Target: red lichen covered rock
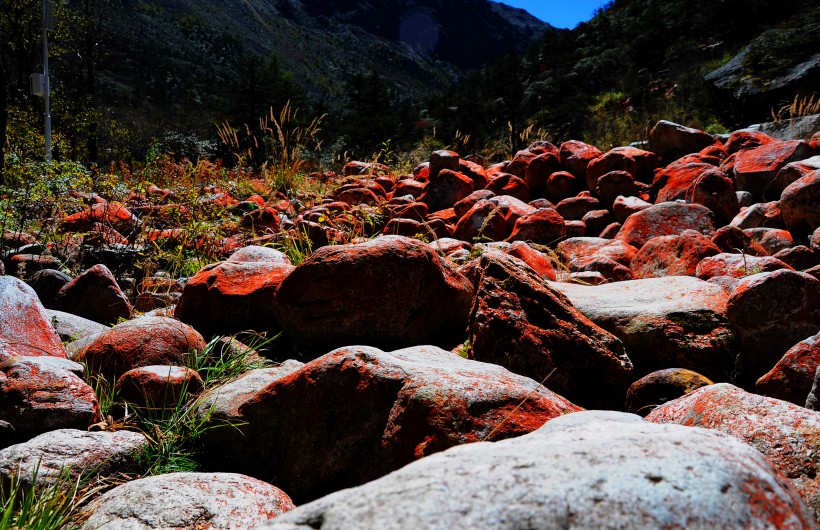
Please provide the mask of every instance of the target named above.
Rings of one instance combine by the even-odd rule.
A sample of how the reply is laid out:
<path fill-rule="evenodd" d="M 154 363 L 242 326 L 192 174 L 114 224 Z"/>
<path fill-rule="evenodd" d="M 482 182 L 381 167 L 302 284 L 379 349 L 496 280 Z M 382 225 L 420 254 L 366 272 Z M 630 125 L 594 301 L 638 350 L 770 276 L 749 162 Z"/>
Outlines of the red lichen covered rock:
<path fill-rule="evenodd" d="M 540 154 L 530 161 L 526 171 L 524 179 L 529 189 L 538 193 L 543 192 L 551 175 L 561 170 L 561 161 L 559 155 L 557 151 L 550 151 Z"/>
<path fill-rule="evenodd" d="M 469 282 L 422 241 L 399 236 L 381 236 L 365 243 L 323 247 L 317 250 L 283 280 L 274 297 L 274 313 L 287 334 L 307 349 L 326 349 L 352 344 L 397 347 L 429 343 L 450 347 L 459 342 L 466 326 L 472 292 Z"/>
<path fill-rule="evenodd" d="M 737 189 L 751 192 L 757 199 L 761 199 L 765 196 L 776 199 L 779 195 L 776 185 L 771 187 L 776 180 L 777 173 L 789 163 L 809 158 L 813 155 L 811 148 L 807 142 L 794 140 L 795 141 L 773 141 L 752 149 L 743 150 L 738 153 L 734 165 L 735 180 Z"/>
<path fill-rule="evenodd" d="M 707 280 L 719 276 L 726 276 L 740 278 L 763 272 L 770 272 L 783 269 L 794 270 L 789 266 L 780 260 L 770 256 L 757 256 L 734 253 L 720 253 L 703 259 L 697 266 L 694 275 L 701 279 Z"/>
<path fill-rule="evenodd" d="M 33 289 L 20 280 L 10 276 L 0 276 L 0 362 L 19 356 L 49 356 L 65 358 L 66 352 L 59 337 L 51 325 L 51 320 Z"/>
<path fill-rule="evenodd" d="M 660 171 L 653 182 L 653 188 L 657 195 L 656 202 L 660 203 L 679 200 L 702 205 L 713 211 L 724 224 L 729 222 L 738 214 L 740 209 L 733 183 L 719 168 L 706 164 L 693 163 L 684 165 L 674 164 Z"/>
<path fill-rule="evenodd" d="M 499 196 L 508 196 L 513 197 L 521 201 L 526 202 L 530 200 L 530 191 L 525 180 L 515 175 L 508 173 L 501 173 L 492 177 L 490 181 L 485 188 Z"/>
<path fill-rule="evenodd" d="M 714 380 L 727 380 L 736 371 L 737 345 L 726 315 L 727 294 L 720 286 L 686 276 L 663 277 L 613 283 L 591 287 L 566 283 L 550 284 L 564 294 L 580 312 L 599 326 L 620 339 L 635 367 L 634 376 L 638 377 L 657 370 L 673 367 L 684 368 L 697 372 Z"/>
<path fill-rule="evenodd" d="M 586 171 L 589 163 L 603 154 L 597 147 L 575 140 L 571 140 L 563 143 L 560 147 L 559 152 L 562 165 L 566 171 L 573 175 L 580 182 L 586 182 Z"/>
<path fill-rule="evenodd" d="M 719 229 L 712 238 L 713 243 L 724 253 L 741 253 L 752 256 L 766 256 L 770 254 L 755 240 L 741 229 L 734 226 L 726 226 Z"/>
<path fill-rule="evenodd" d="M 718 220 L 712 211 L 700 204 L 687 204 L 676 202 L 667 202 L 658 204 L 633 214 L 624 223 L 616 238 L 633 246 L 639 248 L 650 239 L 654 237 L 668 235 L 677 235 L 688 229 L 695 230 L 712 238 L 718 225 Z"/>
<path fill-rule="evenodd" d="M 623 171 L 613 171 L 605 174 L 598 178 L 595 191 L 603 207 L 611 210 L 615 201 L 620 196 L 634 196 L 638 195 L 638 191 L 635 185 L 633 176 L 627 172 Z"/>
<path fill-rule="evenodd" d="M 765 203 L 755 203 L 748 207 L 741 208 L 738 214 L 731 220 L 730 225 L 735 226 L 743 230 L 755 228 L 769 228 L 782 229 L 786 227 L 783 221 L 779 201 L 773 201 Z"/>
<path fill-rule="evenodd" d="M 122 318 L 130 318 L 133 312 L 133 308 L 111 272 L 104 264 L 98 264 L 86 270 L 60 289 L 55 297 L 54 304 L 55 309 L 74 314 L 103 324 L 110 325 Z"/>
<path fill-rule="evenodd" d="M 14 428 L 17 441 L 24 441 L 42 433 L 63 428 L 85 429 L 99 419 L 99 405 L 93 389 L 82 380 L 83 366 L 67 359 L 50 356 L 31 357 L 23 356 L 8 359 L 0 364 L 0 421 L 6 422 Z"/>
<path fill-rule="evenodd" d="M 556 281 L 556 273 L 552 263 L 545 255 L 531 247 L 523 241 L 515 241 L 508 248 L 504 249 L 505 253 L 522 260 L 537 273 L 547 280 Z"/>
<path fill-rule="evenodd" d="M 187 282 L 175 310 L 175 317 L 191 326 L 205 336 L 228 335 L 248 330 L 273 334 L 281 331 L 274 314 L 273 305 L 273 296 L 280 283 L 294 268 L 283 253 L 265 247 L 244 247 L 226 261 L 206 266 Z"/>
<path fill-rule="evenodd" d="M 596 190 L 598 179 L 603 175 L 612 171 L 624 171 L 635 177 L 637 170 L 637 164 L 634 158 L 627 154 L 615 151 L 610 151 L 593 160 L 588 164 L 586 174 L 586 181 L 587 189 L 593 192 Z"/>
<path fill-rule="evenodd" d="M 573 237 L 560 242 L 557 247 L 557 252 L 562 256 L 565 263 L 568 263 L 574 260 L 586 258 L 594 255 L 598 255 L 610 258 L 620 264 L 628 267 L 638 251 L 638 249 L 622 241 L 615 239 L 607 239 L 592 237 Z"/>
<path fill-rule="evenodd" d="M 812 512 L 816 521 L 820 518 L 820 441 L 816 435 L 820 430 L 820 413 L 786 402 L 749 393 L 729 384 L 723 383 L 703 387 L 683 397 L 668 403 L 654 410 L 646 419 L 656 423 L 669 423 L 713 429 L 733 436 L 747 443 L 762 453 L 793 483 Z"/>
<path fill-rule="evenodd" d="M 631 146 L 620 146 L 612 149 L 611 152 L 629 156 L 636 161 L 636 170 L 634 174 L 635 181 L 648 184 L 652 182 L 655 170 L 661 165 L 658 155 L 653 152 L 641 149 Z"/>
<path fill-rule="evenodd" d="M 787 164 L 783 169 L 778 172 L 775 185 L 780 192 L 792 183 L 801 178 L 812 174 L 820 169 L 820 156 L 814 156 L 814 157 L 799 161 Z"/>
<path fill-rule="evenodd" d="M 695 276 L 698 263 L 705 258 L 719 254 L 720 250 L 715 246 L 709 238 L 699 232 L 692 230 L 685 230 L 679 235 L 661 236 L 650 239 L 641 248 L 631 262 L 630 267 L 636 279 L 669 276 Z"/>
<path fill-rule="evenodd" d="M 543 193 L 545 198 L 554 203 L 557 203 L 574 195 L 577 188 L 577 178 L 570 173 L 565 171 L 559 171 L 549 175 L 544 185 Z"/>
<path fill-rule="evenodd" d="M 490 252 L 482 255 L 479 265 L 480 276 L 477 282 L 476 299 L 470 317 L 469 337 L 471 347 L 469 355 L 472 359 L 499 364 L 517 373 L 542 380 L 555 369 L 547 384 L 550 388 L 583 406 L 602 408 L 620 409 L 632 367 L 631 363 L 624 353 L 620 341 L 594 324 L 575 309 L 568 300 L 532 271 L 521 266 L 504 254 Z"/>
<path fill-rule="evenodd" d="M 773 257 L 782 261 L 794 269 L 804 271 L 818 264 L 818 259 L 811 249 L 803 245 L 796 245 L 796 246 L 778 251 Z"/>
<path fill-rule="evenodd" d="M 783 191 L 779 202 L 782 214 L 783 221 L 787 229 L 795 236 L 801 236 L 810 234 L 820 226 L 820 169 L 795 181 L 786 187 Z"/>
<path fill-rule="evenodd" d="M 783 250 L 794 246 L 794 239 L 788 231 L 774 228 L 758 227 L 759 228 L 744 229 L 743 232 L 751 238 L 763 248 L 768 254 L 773 255 Z"/>
<path fill-rule="evenodd" d="M 565 229 L 564 220 L 558 212 L 551 208 L 541 208 L 533 212 L 519 217 L 516 221 L 511 234 L 506 241 L 528 241 L 539 244 L 546 245 L 554 244 L 562 239 L 565 234 Z"/>
<path fill-rule="evenodd" d="M 601 203 L 597 198 L 582 194 L 562 200 L 555 206 L 556 211 L 566 220 L 581 220 L 588 212 L 601 209 Z"/>
<path fill-rule="evenodd" d="M 195 370 L 182 366 L 151 365 L 140 367 L 127 371 L 117 379 L 115 387 L 119 399 L 139 408 L 148 409 L 156 411 L 171 411 L 176 409 L 180 403 L 186 402 L 190 396 L 194 396 L 200 393 L 205 385 L 201 377 Z"/>
<path fill-rule="evenodd" d="M 811 391 L 817 369 L 820 364 L 820 332 L 798 343 L 788 350 L 773 368 L 756 382 L 755 389 L 757 393 L 803 406 L 806 402 L 807 397 Z"/>
<path fill-rule="evenodd" d="M 432 176 L 424 188 L 424 192 L 419 200 L 427 204 L 430 211 L 435 211 L 452 208 L 454 204 L 468 196 L 474 191 L 472 180 L 463 174 L 458 172 L 447 169 L 442 169 L 434 176 Z"/>
<path fill-rule="evenodd" d="M 669 368 L 650 373 L 633 383 L 628 390 L 625 407 L 626 412 L 637 414 L 644 417 L 657 407 L 665 403 L 681 397 L 703 386 L 714 384 L 711 380 L 693 371 L 679 368 Z"/>
<path fill-rule="evenodd" d="M 135 368 L 154 365 L 185 366 L 191 355 L 204 349 L 206 344 L 202 336 L 190 326 L 171 318 L 154 316 L 144 316 L 115 326 L 95 336 L 93 340 L 78 353 L 74 360 L 86 363 L 93 374 L 100 374 L 110 382 L 115 382 L 124 373 Z"/>
<path fill-rule="evenodd" d="M 778 141 L 761 131 L 749 130 L 740 130 L 732 132 L 724 147 L 727 155 L 731 155 L 745 149 L 753 149 L 757 147 Z"/>
<path fill-rule="evenodd" d="M 608 282 L 617 282 L 626 281 L 634 279 L 631 269 L 606 256 L 597 254 L 592 254 L 594 255 L 576 258 L 568 262 L 568 268 L 575 279 L 582 279 L 577 273 L 598 273 Z"/>
<path fill-rule="evenodd" d="M 500 241 L 507 237 L 507 222 L 499 212 L 499 206 L 485 199 L 480 199 L 461 217 L 456 225 L 453 237 L 464 241 L 471 242 L 478 240 Z"/>
<path fill-rule="evenodd" d="M 95 223 L 100 223 L 124 234 L 130 233 L 137 225 L 139 221 L 129 209 L 117 202 L 103 202 L 94 203 L 90 208 L 64 218 L 58 225 L 58 229 L 65 232 L 84 232 L 90 230 Z"/>
<path fill-rule="evenodd" d="M 775 365 L 791 346 L 816 333 L 820 327 L 820 281 L 807 274 L 790 270 L 779 270 L 774 272 L 756 274 L 741 280 L 727 304 L 727 316 L 739 341 L 744 380 L 752 384 Z"/>
<path fill-rule="evenodd" d="M 235 446 L 215 431 L 205 439 L 209 453 L 223 456 L 216 464 L 276 482 L 300 503 L 340 489 L 365 483 L 421 458 L 457 445 L 485 440 L 498 440 L 529 433 L 555 417 L 581 409 L 535 382 L 494 365 L 467 360 L 437 347 L 420 346 L 389 352 L 366 346 L 340 348 L 246 393 L 234 413 L 242 420 L 237 427 L 244 435 Z M 234 393 L 216 394 L 213 410 L 230 410 L 219 403 L 226 399 L 236 402 Z"/>

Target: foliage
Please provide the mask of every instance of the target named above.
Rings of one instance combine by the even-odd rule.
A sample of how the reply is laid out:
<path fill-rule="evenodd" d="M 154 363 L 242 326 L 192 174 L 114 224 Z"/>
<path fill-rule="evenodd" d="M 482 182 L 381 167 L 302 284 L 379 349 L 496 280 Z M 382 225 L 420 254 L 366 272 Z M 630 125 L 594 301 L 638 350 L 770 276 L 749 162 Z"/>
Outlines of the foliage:
<path fill-rule="evenodd" d="M 46 486 L 36 486 L 40 466 L 38 461 L 31 477 L 24 481 L 18 474 L 13 474 L 9 483 L 0 482 L 0 530 L 52 530 L 74 528 L 71 522 L 74 513 L 81 501 L 78 491 L 82 481 L 73 482 L 67 469 L 62 470 L 56 479 Z"/>

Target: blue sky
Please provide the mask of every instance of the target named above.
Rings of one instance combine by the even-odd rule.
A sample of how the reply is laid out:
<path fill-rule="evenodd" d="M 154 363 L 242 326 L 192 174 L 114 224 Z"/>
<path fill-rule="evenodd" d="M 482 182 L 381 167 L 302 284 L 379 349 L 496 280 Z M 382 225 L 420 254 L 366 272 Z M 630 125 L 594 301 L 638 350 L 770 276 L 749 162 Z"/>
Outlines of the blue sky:
<path fill-rule="evenodd" d="M 580 22 L 591 19 L 595 10 L 608 2 L 603 0 L 498 0 L 508 5 L 525 9 L 537 17 L 557 27 L 573 28 Z"/>

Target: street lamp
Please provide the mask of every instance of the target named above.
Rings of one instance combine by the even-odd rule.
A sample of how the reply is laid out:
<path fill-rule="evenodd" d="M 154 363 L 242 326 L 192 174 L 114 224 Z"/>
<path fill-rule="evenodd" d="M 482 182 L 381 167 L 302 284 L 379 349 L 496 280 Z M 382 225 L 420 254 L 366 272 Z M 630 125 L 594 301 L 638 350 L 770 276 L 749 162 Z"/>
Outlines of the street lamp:
<path fill-rule="evenodd" d="M 43 52 L 43 74 L 36 73 L 31 75 L 31 90 L 32 94 L 44 98 L 45 138 L 45 160 L 49 163 L 52 159 L 52 150 L 51 127 L 50 102 L 49 62 L 48 51 L 48 32 L 53 30 L 54 25 L 53 12 L 53 4 L 51 0 L 43 0 L 42 7 L 42 30 Z"/>

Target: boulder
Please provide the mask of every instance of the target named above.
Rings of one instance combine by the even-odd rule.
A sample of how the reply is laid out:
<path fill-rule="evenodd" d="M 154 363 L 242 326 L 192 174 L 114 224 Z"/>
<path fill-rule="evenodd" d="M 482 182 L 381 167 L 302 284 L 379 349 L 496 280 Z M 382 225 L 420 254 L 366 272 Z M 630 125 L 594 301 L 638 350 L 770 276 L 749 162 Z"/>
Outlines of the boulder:
<path fill-rule="evenodd" d="M 230 473 L 203 473 L 177 472 L 133 480 L 108 491 L 83 508 L 90 515 L 80 530 L 106 530 L 110 529 L 147 530 L 195 529 L 222 530 L 254 527 L 294 508 L 292 501 L 283 491 L 267 483 L 242 475 Z"/>
<path fill-rule="evenodd" d="M 544 254 L 533 248 L 523 241 L 516 241 L 503 251 L 504 252 L 523 261 L 537 273 L 547 280 L 556 281 L 556 272 L 552 261 Z"/>
<path fill-rule="evenodd" d="M 87 319 L 72 314 L 54 310 L 47 310 L 46 312 L 55 331 L 63 343 L 70 343 L 88 337 L 95 336 L 110 328 L 109 327 Z"/>
<path fill-rule="evenodd" d="M 71 277 L 61 271 L 53 269 L 43 269 L 30 276 L 26 283 L 32 287 L 37 294 L 44 307 L 49 308 L 53 308 L 56 295 L 62 287 L 71 281 Z"/>
<path fill-rule="evenodd" d="M 615 282 L 626 281 L 634 279 L 632 272 L 629 268 L 610 258 L 604 255 L 594 254 L 589 256 L 577 258 L 570 261 L 567 266 L 575 279 L 582 279 L 582 277 L 576 275 L 582 273 L 595 273 L 600 274 L 602 278 L 608 282 Z"/>
<path fill-rule="evenodd" d="M 82 380 L 83 366 L 64 358 L 50 356 L 30 357 L 12 357 L 0 364 L 0 420 L 9 423 L 16 432 L 17 441 L 24 441 L 43 433 L 61 428 L 84 429 L 99 419 L 99 405 L 93 389 Z"/>
<path fill-rule="evenodd" d="M 620 146 L 612 148 L 611 152 L 629 156 L 635 160 L 636 166 L 636 171 L 634 174 L 635 181 L 646 184 L 651 183 L 654 176 L 655 170 L 661 167 L 661 161 L 656 153 L 632 146 Z"/>
<path fill-rule="evenodd" d="M 618 196 L 615 200 L 612 206 L 612 211 L 617 222 L 622 223 L 631 215 L 652 206 L 653 205 L 637 197 L 631 196 Z"/>
<path fill-rule="evenodd" d="M 718 219 L 712 211 L 700 204 L 688 204 L 677 202 L 664 202 L 635 213 L 626 219 L 616 238 L 629 244 L 639 249 L 647 241 L 653 237 L 679 234 L 686 230 L 695 230 L 709 237 L 713 236 L 719 223 Z"/>
<path fill-rule="evenodd" d="M 756 256 L 732 253 L 722 253 L 705 258 L 697 264 L 694 275 L 701 279 L 706 280 L 719 276 L 727 276 L 737 278 L 742 278 L 763 272 L 770 272 L 783 269 L 793 270 L 790 266 L 780 260 L 770 256 Z"/>
<path fill-rule="evenodd" d="M 284 254 L 273 249 L 259 250 L 266 247 L 246 247 L 236 252 L 226 261 L 208 265 L 187 281 L 174 312 L 176 318 L 191 326 L 205 336 L 230 335 L 249 330 L 267 333 L 272 336 L 282 330 L 276 319 L 273 306 L 273 296 L 283 279 L 295 269 Z"/>
<path fill-rule="evenodd" d="M 787 229 L 795 236 L 805 236 L 809 235 L 820 226 L 820 169 L 793 182 L 784 189 L 780 198 L 780 205 L 783 221 Z"/>
<path fill-rule="evenodd" d="M 551 208 L 541 208 L 531 213 L 526 214 L 518 218 L 507 241 L 527 241 L 543 245 L 553 245 L 562 239 L 565 234 L 565 229 L 564 220 L 558 212 Z"/>
<path fill-rule="evenodd" d="M 712 239 L 713 243 L 720 249 L 722 253 L 741 253 L 750 256 L 766 256 L 770 254 L 755 240 L 741 229 L 734 226 L 725 226 L 717 230 Z"/>
<path fill-rule="evenodd" d="M 469 337 L 471 348 L 469 354 L 471 359 L 498 364 L 512 371 L 540 381 L 547 379 L 546 386 L 584 407 L 620 409 L 633 365 L 624 353 L 620 341 L 594 324 L 576 310 L 570 302 L 530 268 L 519 261 L 497 252 L 485 252 L 479 260 L 480 275 L 476 283 L 476 299 L 470 316 Z"/>
<path fill-rule="evenodd" d="M 634 380 L 653 371 L 672 367 L 689 369 L 714 380 L 726 380 L 734 377 L 737 348 L 726 314 L 727 294 L 720 286 L 687 276 L 671 276 L 606 284 L 593 287 L 562 283 L 551 283 L 553 287 L 563 293 L 582 314 L 621 340 L 629 357 L 635 365 Z"/>
<path fill-rule="evenodd" d="M 665 160 L 670 161 L 692 153 L 696 153 L 707 147 L 718 143 L 715 138 L 705 132 L 661 119 L 652 129 L 649 136 L 649 148 Z"/>
<path fill-rule="evenodd" d="M 794 140 L 795 141 L 773 141 L 752 149 L 748 149 L 738 152 L 734 165 L 735 180 L 737 189 L 751 192 L 757 200 L 765 198 L 778 199 L 780 192 L 775 183 L 778 172 L 791 162 L 807 159 L 813 156 L 811 148 L 807 142 Z"/>
<path fill-rule="evenodd" d="M 235 427 L 243 434 L 226 439 L 218 430 L 210 431 L 205 440 L 208 453 L 222 457 L 213 463 L 266 479 L 274 478 L 298 502 L 311 500 L 328 493 L 373 480 L 420 458 L 460 444 L 513 437 L 533 431 L 551 418 L 581 409 L 528 378 L 514 374 L 498 366 L 472 361 L 433 346 L 419 346 L 388 352 L 365 346 L 353 346 L 333 351 L 285 374 L 265 374 L 254 390 L 247 385 L 240 392 L 233 383 L 228 392 L 214 391 L 216 418 L 242 421 Z"/>
<path fill-rule="evenodd" d="M 740 361 L 743 373 L 742 383 L 750 385 L 771 369 L 794 344 L 815 334 L 820 328 L 820 281 L 807 274 L 790 270 L 780 270 L 772 272 L 765 272 L 746 277 L 739 283 L 727 304 L 726 314 L 740 345 Z"/>
<path fill-rule="evenodd" d="M 553 203 L 557 203 L 567 198 L 574 196 L 578 185 L 576 177 L 570 173 L 565 171 L 559 171 L 553 173 L 547 177 L 544 187 L 544 197 Z"/>
<path fill-rule="evenodd" d="M 525 183 L 530 190 L 539 192 L 543 192 L 551 175 L 561 171 L 561 161 L 558 150 L 542 153 L 533 158 L 527 167 L 524 178 Z M 574 186 L 574 177 L 571 182 Z"/>
<path fill-rule="evenodd" d="M 653 189 L 658 203 L 682 200 L 688 203 L 700 204 L 710 209 L 724 225 L 729 222 L 741 211 L 732 181 L 723 171 L 709 164 L 697 163 L 688 164 L 673 164 L 662 170 L 657 174 L 653 183 Z"/>
<path fill-rule="evenodd" d="M 486 189 L 500 196 L 508 196 L 513 197 L 523 202 L 528 202 L 531 197 L 531 193 L 524 179 L 509 173 L 501 173 L 492 177 L 486 187 Z"/>
<path fill-rule="evenodd" d="M 486 199 L 480 199 L 461 217 L 456 225 L 453 237 L 467 242 L 490 241 L 499 241 L 504 239 L 508 236 L 506 219 L 500 213 L 500 207 Z"/>
<path fill-rule="evenodd" d="M 773 255 L 785 249 L 794 246 L 794 241 L 791 235 L 788 231 L 780 229 L 763 227 L 756 228 L 744 229 L 743 232 L 751 238 L 763 248 L 768 254 Z"/>
<path fill-rule="evenodd" d="M 450 347 L 462 341 L 471 302 L 472 288 L 468 281 L 426 244 L 417 240 L 399 236 L 381 236 L 365 243 L 322 247 L 318 249 L 283 280 L 275 294 L 274 307 L 276 317 L 288 334 L 307 350 L 326 350 L 345 345 L 362 344 L 383 347 L 397 347 L 429 343 Z"/>
<path fill-rule="evenodd" d="M 123 374 L 135 368 L 154 365 L 177 366 L 185 366 L 195 352 L 204 350 L 206 344 L 202 336 L 190 326 L 172 318 L 155 316 L 144 316 L 133 320 L 124 322 L 109 329 L 97 336 L 75 356 L 75 360 L 85 363 L 94 375 L 100 374 L 110 383 L 114 383 Z"/>
<path fill-rule="evenodd" d="M 133 310 L 131 305 L 110 270 L 104 264 L 98 264 L 86 270 L 60 289 L 54 299 L 54 309 L 74 314 L 105 325 L 113 325 L 120 319 L 127 319 L 132 316 Z"/>
<path fill-rule="evenodd" d="M 59 337 L 52 326 L 49 316 L 39 300 L 34 290 L 19 279 L 9 276 L 0 276 L 0 337 L 0 362 L 19 356 L 51 356 L 65 358 L 66 352 Z"/>
<path fill-rule="evenodd" d="M 790 348 L 771 370 L 758 379 L 755 385 L 755 389 L 757 393 L 803 406 L 813 386 L 817 369 L 820 364 L 820 332 L 799 342 Z"/>
<path fill-rule="evenodd" d="M 654 409 L 663 404 L 683 396 L 703 386 L 714 384 L 711 380 L 693 371 L 679 368 L 669 368 L 650 373 L 633 383 L 627 391 L 625 411 L 645 417 Z"/>
<path fill-rule="evenodd" d="M 603 207 L 611 210 L 616 199 L 620 196 L 635 196 L 639 194 L 635 184 L 633 176 L 629 173 L 624 171 L 612 171 L 602 175 L 598 179 L 594 189 Z"/>
<path fill-rule="evenodd" d="M 635 177 L 637 173 L 637 163 L 633 157 L 628 154 L 615 151 L 610 151 L 589 162 L 586 173 L 586 183 L 588 191 L 595 192 L 598 180 L 603 175 L 612 171 L 623 171 Z"/>
<path fill-rule="evenodd" d="M 599 149 L 591 145 L 575 140 L 571 140 L 564 143 L 560 146 L 559 153 L 562 165 L 566 171 L 573 175 L 579 182 L 586 183 L 586 171 L 589 163 L 603 154 Z"/>
<path fill-rule="evenodd" d="M 602 207 L 601 203 L 597 198 L 582 194 L 577 196 L 568 198 L 560 201 L 555 207 L 556 211 L 566 220 L 581 220 L 588 212 L 601 209 Z"/>
<path fill-rule="evenodd" d="M 752 149 L 776 141 L 774 138 L 761 131 L 749 129 L 743 129 L 732 132 L 724 145 L 724 149 L 729 156 L 739 151 L 746 149 Z"/>
<path fill-rule="evenodd" d="M 427 205 L 430 211 L 436 211 L 451 208 L 459 201 L 467 197 L 474 191 L 473 182 L 470 178 L 459 172 L 447 169 L 442 169 L 434 176 L 432 176 L 425 186 L 423 193 L 419 200 Z"/>
<path fill-rule="evenodd" d="M 187 401 L 190 397 L 198 394 L 203 390 L 204 384 L 200 375 L 193 369 L 180 366 L 174 366 L 152 365 L 135 368 L 124 373 L 116 381 L 115 388 L 118 399 L 138 408 L 161 412 L 174 410 Z"/>
<path fill-rule="evenodd" d="M 123 473 L 139 473 L 138 454 L 149 445 L 144 434 L 125 430 L 110 432 L 92 432 L 76 429 L 57 429 L 37 436 L 25 442 L 8 447 L 0 451 L 0 481 L 8 485 L 13 475 L 18 478 L 25 491 L 36 476 L 36 485 L 41 486 L 52 484 L 59 479 L 66 480 L 69 484 L 77 483 L 82 478 L 81 487 L 89 484 L 92 479 L 107 479 Z"/>
<path fill-rule="evenodd" d="M 744 230 L 758 228 L 764 228 L 781 229 L 785 228 L 782 217 L 782 213 L 778 200 L 765 203 L 755 203 L 748 207 L 741 208 L 739 212 L 730 222 L 730 226 L 734 226 Z"/>
<path fill-rule="evenodd" d="M 776 253 L 773 257 L 780 260 L 796 270 L 804 271 L 818 264 L 818 259 L 811 249 L 803 245 L 797 245 L 791 248 L 784 249 Z"/>
<path fill-rule="evenodd" d="M 615 239 L 611 240 L 607 239 L 592 237 L 574 237 L 565 240 L 559 243 L 556 250 L 558 254 L 562 256 L 565 263 L 569 263 L 577 259 L 581 259 L 596 255 L 609 258 L 620 264 L 628 267 L 638 251 L 638 249 L 622 241 Z"/>
<path fill-rule="evenodd" d="M 801 178 L 812 174 L 820 169 L 820 156 L 815 156 L 807 159 L 787 164 L 783 169 L 778 172 L 776 179 L 776 185 L 781 194 L 784 189 L 797 180 Z"/>
<path fill-rule="evenodd" d="M 679 528 L 756 528 L 813 529 L 817 526 L 793 485 L 758 452 L 741 442 L 719 432 L 643 422 L 638 416 L 612 412 L 593 411 L 575 413 L 552 420 L 536 432 L 511 440 L 458 447 L 422 460 L 367 485 L 333 494 L 298 508 L 260 527 L 268 530 L 355 529 L 366 527 L 395 529 L 440 528 L 459 530 L 482 528 L 625 528 L 636 529 Z"/>
<path fill-rule="evenodd" d="M 705 258 L 719 254 L 720 250 L 715 246 L 709 238 L 699 232 L 692 230 L 685 230 L 679 235 L 674 235 L 654 237 L 646 242 L 636 254 L 630 265 L 635 279 L 650 278 L 669 276 L 695 276 L 698 263 Z"/>
<path fill-rule="evenodd" d="M 817 475 L 820 467 L 820 445 L 817 434 L 820 429 L 820 413 L 783 401 L 746 392 L 732 385 L 723 383 L 703 387 L 679 399 L 666 403 L 649 414 L 646 419 L 654 423 L 675 424 L 712 429 L 732 436 L 754 447 L 794 484 L 816 520 L 820 518 L 820 479 Z"/>

